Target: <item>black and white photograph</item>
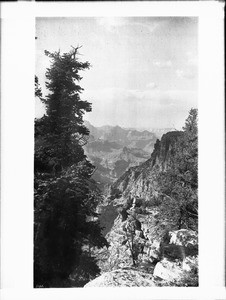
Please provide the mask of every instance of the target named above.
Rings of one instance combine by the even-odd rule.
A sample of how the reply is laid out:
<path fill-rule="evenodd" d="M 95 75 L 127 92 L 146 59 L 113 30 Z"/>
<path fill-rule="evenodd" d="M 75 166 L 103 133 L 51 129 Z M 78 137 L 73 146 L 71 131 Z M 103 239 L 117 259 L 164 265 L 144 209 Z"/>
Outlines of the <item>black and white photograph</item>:
<path fill-rule="evenodd" d="M 76 299 L 159 299 L 217 299 L 224 300 L 225 284 L 225 158 L 223 139 L 224 133 L 223 42 L 223 4 L 213 3 L 154 3 L 138 1 L 128 2 L 99 2 L 63 3 L 33 3 L 14 6 L 2 5 L 1 36 L 1 275 L 2 300 Z"/>
<path fill-rule="evenodd" d="M 97 18 L 36 18 L 36 66 L 35 89 L 36 100 L 34 176 L 34 287 L 93 287 L 198 286 L 198 105 L 197 101 L 198 17 L 101 17 Z"/>

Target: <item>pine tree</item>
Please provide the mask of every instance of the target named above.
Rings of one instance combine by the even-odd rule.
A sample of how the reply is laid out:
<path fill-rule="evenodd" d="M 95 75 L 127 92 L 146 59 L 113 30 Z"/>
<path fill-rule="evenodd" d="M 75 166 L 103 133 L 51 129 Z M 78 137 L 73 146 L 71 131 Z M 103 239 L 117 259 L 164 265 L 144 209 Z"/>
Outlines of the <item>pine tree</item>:
<path fill-rule="evenodd" d="M 47 81 L 46 86 L 50 92 L 44 99 L 36 76 L 35 81 L 35 94 L 46 105 L 46 115 L 35 121 L 35 155 L 34 166 L 35 176 L 34 187 L 35 191 L 34 204 L 34 287 L 48 287 L 79 286 L 83 285 L 98 274 L 99 270 L 91 250 L 94 247 L 100 247 L 107 246 L 107 242 L 102 235 L 96 208 L 101 196 L 94 182 L 91 178 L 95 167 L 87 160 L 82 147 L 86 142 L 89 131 L 83 124 L 83 113 L 91 111 L 91 104 L 80 99 L 80 95 L 83 89 L 78 84 L 82 78 L 78 72 L 88 69 L 91 65 L 87 62 L 83 63 L 78 60 L 78 47 L 67 53 L 61 54 L 57 52 L 52 53 L 45 51 L 46 55 L 51 59 L 51 65 L 46 74 Z"/>

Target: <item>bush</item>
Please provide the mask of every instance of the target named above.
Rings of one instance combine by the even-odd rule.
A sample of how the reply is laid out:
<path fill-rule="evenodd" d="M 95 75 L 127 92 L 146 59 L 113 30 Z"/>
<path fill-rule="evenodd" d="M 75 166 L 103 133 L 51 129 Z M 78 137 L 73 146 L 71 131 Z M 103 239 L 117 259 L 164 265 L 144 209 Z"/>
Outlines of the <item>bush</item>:
<path fill-rule="evenodd" d="M 199 270 L 195 269 L 190 272 L 185 271 L 180 280 L 175 281 L 174 285 L 180 287 L 197 287 L 199 284 L 198 271 Z"/>

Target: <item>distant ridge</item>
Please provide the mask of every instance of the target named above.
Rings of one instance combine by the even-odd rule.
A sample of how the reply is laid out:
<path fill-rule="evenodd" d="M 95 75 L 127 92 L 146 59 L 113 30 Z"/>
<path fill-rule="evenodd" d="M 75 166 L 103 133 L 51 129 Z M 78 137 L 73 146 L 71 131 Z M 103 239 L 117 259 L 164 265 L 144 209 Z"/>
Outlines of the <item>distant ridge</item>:
<path fill-rule="evenodd" d="M 85 126 L 89 129 L 90 133 L 89 139 L 85 149 L 86 154 L 95 166 L 96 170 L 93 177 L 98 183 L 100 188 L 104 190 L 106 186 L 114 182 L 125 172 L 132 167 L 138 166 L 149 159 L 153 151 L 157 139 L 164 134 L 166 130 L 170 130 L 170 128 L 166 129 L 157 129 L 156 133 L 146 130 L 140 130 L 129 128 L 123 128 L 119 126 L 114 126 L 106 125 L 98 127 L 94 126 L 89 122 L 85 120 Z"/>
<path fill-rule="evenodd" d="M 90 122 L 85 120 L 84 123 L 86 127 L 90 130 L 90 134 L 92 135 L 96 135 L 100 134 L 104 132 L 119 131 L 128 131 L 144 134 L 154 134 L 157 138 L 161 138 L 163 134 L 164 134 L 171 131 L 176 131 L 178 130 L 172 127 L 162 128 L 149 128 L 151 129 L 145 128 L 141 128 L 127 127 L 116 125 L 115 126 L 111 125 L 93 126 Z"/>

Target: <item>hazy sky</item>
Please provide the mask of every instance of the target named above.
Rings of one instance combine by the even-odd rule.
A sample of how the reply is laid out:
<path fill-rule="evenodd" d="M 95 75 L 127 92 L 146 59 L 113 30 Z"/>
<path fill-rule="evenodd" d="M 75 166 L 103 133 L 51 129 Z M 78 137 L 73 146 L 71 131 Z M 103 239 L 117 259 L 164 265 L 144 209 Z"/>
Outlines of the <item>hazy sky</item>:
<path fill-rule="evenodd" d="M 197 107 L 197 98 L 198 86 L 197 71 L 198 49 L 198 18 L 178 17 L 148 17 L 98 18 L 38 18 L 36 24 L 36 51 L 36 72 L 44 92 L 45 73 L 45 69 L 49 66 L 49 60 L 44 54 L 44 50 L 68 52 L 71 46 L 82 45 L 80 59 L 91 63 L 92 67 L 81 74 L 83 78 L 80 84 L 84 89 L 81 98 L 92 102 L 93 112 L 85 114 L 85 119 L 89 120 L 94 126 L 109 125 L 119 125 L 125 127 L 150 128 L 174 127 L 180 130 L 191 107 Z M 43 115 L 43 108 L 36 99 L 36 117 Z"/>

